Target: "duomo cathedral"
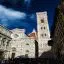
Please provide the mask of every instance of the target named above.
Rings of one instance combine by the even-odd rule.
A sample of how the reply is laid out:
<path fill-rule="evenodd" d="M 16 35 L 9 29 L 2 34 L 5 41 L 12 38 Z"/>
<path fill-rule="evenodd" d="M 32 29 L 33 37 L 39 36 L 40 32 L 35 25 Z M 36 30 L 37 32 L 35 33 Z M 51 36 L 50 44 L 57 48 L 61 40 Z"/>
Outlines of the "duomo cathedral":
<path fill-rule="evenodd" d="M 51 46 L 48 46 L 48 41 L 51 40 L 50 36 L 50 32 L 48 23 L 47 12 L 46 11 L 44 12 L 38 12 L 36 13 L 37 19 L 37 32 L 34 28 L 33 30 L 30 34 L 26 35 L 25 33 L 25 29 L 21 29 L 17 28 L 10 30 L 9 30 L 6 28 L 0 25 L 0 57 L 2 57 L 2 56 L 6 59 L 11 58 L 16 58 L 17 57 L 28 58 L 26 57 L 31 58 L 36 58 L 38 54 L 38 57 L 41 56 L 42 53 L 47 51 L 51 49 Z"/>

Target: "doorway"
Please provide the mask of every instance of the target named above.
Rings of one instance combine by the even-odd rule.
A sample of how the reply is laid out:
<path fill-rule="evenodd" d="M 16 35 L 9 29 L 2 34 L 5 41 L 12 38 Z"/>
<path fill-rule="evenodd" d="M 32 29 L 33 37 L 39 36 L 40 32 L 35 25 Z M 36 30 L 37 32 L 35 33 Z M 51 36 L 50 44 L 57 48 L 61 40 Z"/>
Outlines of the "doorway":
<path fill-rule="evenodd" d="M 12 58 L 16 57 L 15 56 L 15 53 L 12 53 Z"/>
<path fill-rule="evenodd" d="M 2 51 L 0 51 L 0 59 L 4 59 L 4 52 Z"/>

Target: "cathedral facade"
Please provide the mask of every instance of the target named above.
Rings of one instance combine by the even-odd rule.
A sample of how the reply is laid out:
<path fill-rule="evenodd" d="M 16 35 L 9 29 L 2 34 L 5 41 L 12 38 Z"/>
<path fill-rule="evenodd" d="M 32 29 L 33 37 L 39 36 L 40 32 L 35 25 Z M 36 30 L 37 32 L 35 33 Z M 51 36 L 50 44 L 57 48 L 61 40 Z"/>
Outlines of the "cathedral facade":
<path fill-rule="evenodd" d="M 20 56 L 24 58 L 25 57 L 26 58 L 27 57 L 31 58 L 35 58 L 35 40 L 34 39 L 29 37 L 25 34 L 25 30 L 23 29 L 19 29 L 17 28 L 10 31 L 12 31 L 11 38 L 12 36 L 11 47 L 11 53 L 12 57 L 16 57 Z"/>

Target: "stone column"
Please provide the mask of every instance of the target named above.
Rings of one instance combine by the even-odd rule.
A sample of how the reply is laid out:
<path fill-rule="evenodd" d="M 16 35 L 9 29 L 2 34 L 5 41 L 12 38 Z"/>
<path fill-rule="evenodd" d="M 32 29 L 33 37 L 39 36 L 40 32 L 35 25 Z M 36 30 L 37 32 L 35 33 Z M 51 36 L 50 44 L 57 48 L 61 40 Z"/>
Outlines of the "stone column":
<path fill-rule="evenodd" d="M 6 49 L 8 40 L 6 38 L 5 43 L 5 48 L 7 51 L 7 47 Z"/>
<path fill-rule="evenodd" d="M 2 41 L 3 37 L 0 37 L 0 48 L 4 47 L 2 45 Z"/>
<path fill-rule="evenodd" d="M 6 42 L 7 44 L 6 43 L 6 48 L 10 46 L 10 40 L 6 40 L 8 41 Z"/>

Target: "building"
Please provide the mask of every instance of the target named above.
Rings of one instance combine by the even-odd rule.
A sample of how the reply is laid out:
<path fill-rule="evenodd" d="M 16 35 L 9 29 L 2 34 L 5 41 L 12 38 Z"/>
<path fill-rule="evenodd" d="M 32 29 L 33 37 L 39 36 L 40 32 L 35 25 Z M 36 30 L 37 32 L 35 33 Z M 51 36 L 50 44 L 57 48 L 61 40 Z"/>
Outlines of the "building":
<path fill-rule="evenodd" d="M 12 58 L 21 56 L 23 58 L 29 57 L 30 58 L 35 58 L 35 40 L 33 38 L 29 37 L 25 34 L 25 30 L 23 29 L 19 29 L 17 28 L 10 31 L 12 32 L 11 36 L 12 39 L 11 44 L 11 57 L 14 57 Z"/>
<path fill-rule="evenodd" d="M 4 27 L 0 25 L 0 59 L 4 59 L 2 58 L 6 59 L 4 58 L 10 58 L 11 54 L 10 56 L 10 50 L 11 46 L 10 48 L 11 44 L 10 42 L 11 40 L 11 31 L 10 31 Z"/>
<path fill-rule="evenodd" d="M 7 29 L 1 26 L 0 29 L 0 46 L 1 46 L 0 51 L 0 53 L 1 51 L 0 56 L 4 56 L 6 58 L 14 58 L 18 57 L 27 58 L 36 58 L 42 55 L 42 53 L 49 51 L 51 48 L 51 46 L 48 46 L 48 41 L 51 40 L 50 35 L 49 26 L 48 25 L 47 12 L 38 12 L 36 13 L 37 17 L 37 33 L 35 29 L 33 29 L 33 30 L 30 34 L 26 35 L 25 33 L 25 29 L 21 29 L 17 28 L 10 30 Z"/>
<path fill-rule="evenodd" d="M 38 35 L 37 33 L 38 37 L 38 40 L 37 38 L 38 42 L 39 51 L 39 55 L 40 57 L 42 53 L 47 51 L 51 49 L 51 46 L 48 46 L 48 40 L 50 40 L 50 34 L 48 22 L 47 13 L 46 11 L 44 12 L 38 12 L 36 13 L 37 17 L 37 29 Z"/>

